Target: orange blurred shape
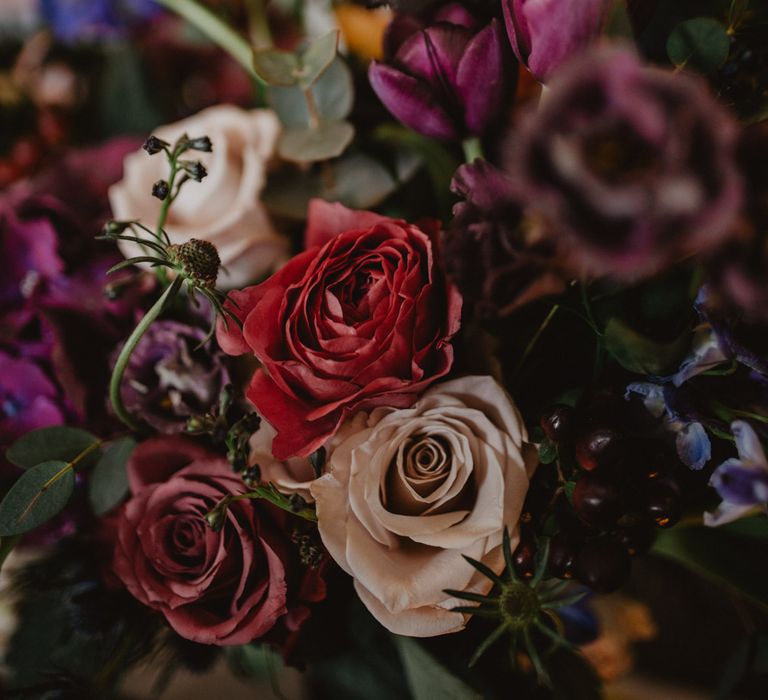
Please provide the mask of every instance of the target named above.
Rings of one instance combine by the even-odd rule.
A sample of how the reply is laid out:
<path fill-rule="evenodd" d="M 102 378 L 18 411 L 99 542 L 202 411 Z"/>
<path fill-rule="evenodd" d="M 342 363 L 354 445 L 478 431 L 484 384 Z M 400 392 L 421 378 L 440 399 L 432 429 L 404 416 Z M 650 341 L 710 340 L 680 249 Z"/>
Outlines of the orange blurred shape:
<path fill-rule="evenodd" d="M 382 42 L 384 31 L 392 19 L 393 13 L 386 8 L 367 9 L 358 5 L 346 3 L 336 6 L 335 12 L 343 37 L 350 51 L 367 60 L 382 58 Z"/>

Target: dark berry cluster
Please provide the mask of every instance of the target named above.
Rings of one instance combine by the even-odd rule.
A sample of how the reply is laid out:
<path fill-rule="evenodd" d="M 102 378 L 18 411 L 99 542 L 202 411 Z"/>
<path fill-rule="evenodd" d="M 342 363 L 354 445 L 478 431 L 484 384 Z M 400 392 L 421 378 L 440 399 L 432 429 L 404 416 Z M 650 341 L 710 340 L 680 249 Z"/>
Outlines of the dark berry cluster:
<path fill-rule="evenodd" d="M 647 551 L 653 543 L 656 529 L 670 527 L 678 521 L 682 511 L 679 485 L 674 475 L 682 466 L 665 433 L 658 433 L 658 427 L 634 416 L 621 399 L 601 397 L 577 406 L 555 405 L 541 417 L 544 440 L 541 446 L 542 464 L 533 479 L 524 509 L 521 541 L 513 556 L 520 575 L 528 576 L 534 567 L 537 535 L 550 536 L 548 574 L 560 578 L 574 578 L 598 592 L 608 592 L 619 587 L 630 577 L 632 557 Z"/>

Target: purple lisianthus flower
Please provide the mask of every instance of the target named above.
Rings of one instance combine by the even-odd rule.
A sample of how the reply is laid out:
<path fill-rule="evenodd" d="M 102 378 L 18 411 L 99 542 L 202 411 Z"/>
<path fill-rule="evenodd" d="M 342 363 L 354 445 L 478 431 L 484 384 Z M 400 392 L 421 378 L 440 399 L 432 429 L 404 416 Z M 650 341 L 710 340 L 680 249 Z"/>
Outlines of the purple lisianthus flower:
<path fill-rule="evenodd" d="M 704 83 L 693 77 L 645 66 L 631 50 L 610 47 L 592 50 L 562 68 L 540 108 L 528 116 L 517 131 L 508 163 L 532 211 L 541 217 L 549 231 L 567 249 L 565 253 L 577 273 L 636 278 L 654 274 L 687 255 L 710 250 L 727 240 L 741 203 L 742 184 L 733 159 L 737 128 L 733 119 L 713 100 Z"/>
<path fill-rule="evenodd" d="M 722 502 L 714 513 L 704 513 L 704 525 L 713 526 L 725 524 L 745 516 L 759 509 L 766 510 L 768 506 L 768 461 L 763 447 L 753 428 L 746 421 L 735 421 L 731 427 L 739 457 L 727 460 L 713 472 L 710 482 L 722 498 Z"/>
<path fill-rule="evenodd" d="M 502 6 L 509 40 L 516 55 L 538 80 L 545 82 L 552 72 L 594 41 L 600 33 L 610 2 L 606 0 L 502 0 Z"/>
<path fill-rule="evenodd" d="M 378 97 L 391 113 L 406 126 L 426 136 L 443 140 L 456 140 L 471 136 L 481 136 L 491 122 L 497 118 L 505 93 L 505 75 L 501 36 L 496 19 L 478 31 L 466 26 L 465 14 L 459 20 L 449 15 L 454 21 L 439 21 L 411 33 L 400 45 L 393 57 L 387 63 L 373 62 L 369 69 L 369 80 Z"/>
<path fill-rule="evenodd" d="M 123 401 L 128 411 L 160 432 L 169 434 L 182 432 L 189 417 L 206 413 L 218 399 L 221 391 L 230 379 L 223 361 L 223 353 L 213 350 L 210 342 L 198 348 L 206 334 L 199 328 L 172 321 L 161 321 L 152 325 L 134 350 L 125 372 L 122 390 Z"/>
<path fill-rule="evenodd" d="M 565 281 L 552 264 L 554 251 L 549 242 L 531 242 L 526 240 L 522 225 L 523 211 L 512 182 L 507 175 L 484 160 L 479 159 L 458 168 L 451 185 L 451 190 L 463 199 L 453 207 L 453 219 L 444 236 L 443 243 L 444 262 L 449 275 L 457 285 L 466 301 L 474 304 L 479 314 L 484 317 L 508 315 L 528 303 L 544 296 L 561 293 L 565 288 Z"/>
<path fill-rule="evenodd" d="M 50 26 L 57 38 L 63 41 L 91 41 L 118 36 L 126 30 L 129 26 L 152 16 L 160 11 L 160 7 L 152 0 L 40 0 L 40 12 L 45 22 Z"/>

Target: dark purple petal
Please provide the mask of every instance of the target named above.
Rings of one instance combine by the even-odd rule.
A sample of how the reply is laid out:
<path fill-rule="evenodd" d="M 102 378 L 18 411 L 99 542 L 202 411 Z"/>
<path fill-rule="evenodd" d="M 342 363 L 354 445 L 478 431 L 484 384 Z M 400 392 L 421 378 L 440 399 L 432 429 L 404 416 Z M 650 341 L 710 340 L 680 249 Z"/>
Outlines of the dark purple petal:
<path fill-rule="evenodd" d="M 757 467 L 748 466 L 736 459 L 730 459 L 719 466 L 712 476 L 711 484 L 725 501 L 733 505 L 742 506 L 760 505 L 768 502 L 768 470 Z"/>
<path fill-rule="evenodd" d="M 446 91 L 453 90 L 456 83 L 456 75 L 461 58 L 473 33 L 463 27 L 447 24 L 438 24 L 414 34 L 401 46 L 396 56 L 396 62 L 411 74 L 423 78 L 431 83 L 443 86 Z"/>
<path fill-rule="evenodd" d="M 471 39 L 460 61 L 456 78 L 457 90 L 464 107 L 464 119 L 469 132 L 475 135 L 481 135 L 488 124 L 494 117 L 502 99 L 504 84 L 503 60 L 499 29 L 495 18 L 491 23 Z"/>
<path fill-rule="evenodd" d="M 369 69 L 369 80 L 374 91 L 382 102 L 392 114 L 406 126 L 426 136 L 444 140 L 451 140 L 458 137 L 453 121 L 442 107 L 431 88 L 427 84 L 392 67 L 381 63 L 373 62 Z"/>

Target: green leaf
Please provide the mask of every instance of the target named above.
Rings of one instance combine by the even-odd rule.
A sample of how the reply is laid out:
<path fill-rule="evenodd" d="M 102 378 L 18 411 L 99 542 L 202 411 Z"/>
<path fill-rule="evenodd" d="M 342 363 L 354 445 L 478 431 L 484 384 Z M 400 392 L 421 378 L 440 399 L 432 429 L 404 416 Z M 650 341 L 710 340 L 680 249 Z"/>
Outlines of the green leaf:
<path fill-rule="evenodd" d="M 573 495 L 575 490 L 576 482 L 574 481 L 567 481 L 563 486 L 563 491 L 569 503 L 573 503 Z"/>
<path fill-rule="evenodd" d="M 661 374 L 674 367 L 682 360 L 690 345 L 690 333 L 686 330 L 676 339 L 667 343 L 654 341 L 642 335 L 614 316 L 606 325 L 604 339 L 606 349 L 620 365 L 629 371 L 640 374 Z"/>
<path fill-rule="evenodd" d="M 393 639 L 405 671 L 407 680 L 414 700 L 433 700 L 437 698 L 444 700 L 481 700 L 482 695 L 455 676 L 441 664 L 414 639 L 395 635 Z"/>
<path fill-rule="evenodd" d="M 750 517 L 746 517 L 724 525 L 719 528 L 721 531 L 740 536 L 764 540 L 768 539 L 768 518 L 763 514 Z"/>
<path fill-rule="evenodd" d="M 237 676 L 248 679 L 266 681 L 283 667 L 282 658 L 266 644 L 262 645 L 253 643 L 244 645 L 229 647 L 224 647 L 224 653 L 229 666 Z"/>
<path fill-rule="evenodd" d="M 37 465 L 44 461 L 57 460 L 68 462 L 76 458 L 79 454 L 98 441 L 97 437 L 82 429 L 65 426 L 52 426 L 34 430 L 26 434 L 13 443 L 6 453 L 7 459 L 17 466 L 23 469 L 28 469 Z M 93 456 L 88 458 L 92 463 L 98 456 L 95 449 Z M 84 460 L 82 465 L 87 465 L 88 460 Z"/>
<path fill-rule="evenodd" d="M 352 73 L 346 63 L 340 56 L 337 56 L 310 89 L 313 95 L 319 116 L 322 120 L 337 121 L 345 119 L 350 113 L 353 105 L 354 89 Z M 273 86 L 269 88 L 268 101 L 278 115 L 282 124 L 290 128 L 300 128 L 309 126 L 310 120 L 305 97 L 300 87 L 285 87 Z"/>
<path fill-rule="evenodd" d="M 298 58 L 294 53 L 272 49 L 254 50 L 253 64 L 255 71 L 260 78 L 270 85 L 287 87 L 298 85 L 301 66 Z"/>
<path fill-rule="evenodd" d="M 679 67 L 684 67 L 705 74 L 714 72 L 724 64 L 728 57 L 730 50 L 730 38 L 724 25 L 716 20 L 708 17 L 701 17 L 684 21 L 677 25 L 669 37 L 667 43 L 667 53 L 672 63 Z"/>
<path fill-rule="evenodd" d="M 312 42 L 302 54 L 300 59 L 301 69 L 299 80 L 300 86 L 305 89 L 313 85 L 316 81 L 330 65 L 336 56 L 337 52 L 339 34 L 338 30 L 334 30 Z"/>
<path fill-rule="evenodd" d="M 281 157 L 294 162 L 310 162 L 330 159 L 341 155 L 352 140 L 354 133 L 354 128 L 350 123 L 343 121 L 322 122 L 317 128 L 290 129 L 283 132 L 278 143 L 278 152 Z"/>
<path fill-rule="evenodd" d="M 65 461 L 54 460 L 45 462 L 29 469 L 16 481 L 0 504 L 0 536 L 6 536 L 20 534 L 31 530 L 52 518 L 62 510 L 71 496 L 75 482 L 74 472 Z"/>
<path fill-rule="evenodd" d="M 128 479 L 125 467 L 128 459 L 136 445 L 136 441 L 130 437 L 126 437 L 114 442 L 106 451 L 96 465 L 91 475 L 89 486 L 89 500 L 95 514 L 101 517 L 121 502 L 128 493 L 129 489 Z"/>
<path fill-rule="evenodd" d="M 768 577 L 755 575 L 755 563 L 763 560 L 765 556 L 765 544 L 762 540 L 742 537 L 718 528 L 710 528 L 702 526 L 680 527 L 660 531 L 653 548 L 654 553 L 674 560 L 697 573 L 748 599 L 763 609 L 768 611 Z"/>

